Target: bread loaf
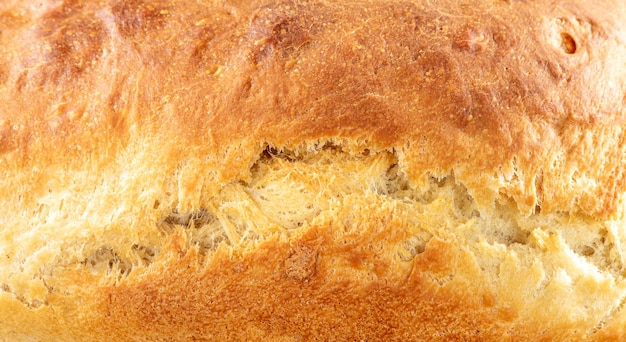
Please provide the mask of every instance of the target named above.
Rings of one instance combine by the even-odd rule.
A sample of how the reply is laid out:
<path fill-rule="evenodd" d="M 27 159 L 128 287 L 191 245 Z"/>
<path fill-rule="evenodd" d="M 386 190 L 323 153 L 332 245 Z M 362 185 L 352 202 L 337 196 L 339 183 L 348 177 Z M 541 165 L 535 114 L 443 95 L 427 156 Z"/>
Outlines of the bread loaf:
<path fill-rule="evenodd" d="M 290 1 L 74 0 L 10 1 L 0 2 L 0 337 L 7 341 L 242 341 L 614 340 L 626 336 L 626 216 L 626 5 L 623 1 L 497 0 L 296 0 Z"/>

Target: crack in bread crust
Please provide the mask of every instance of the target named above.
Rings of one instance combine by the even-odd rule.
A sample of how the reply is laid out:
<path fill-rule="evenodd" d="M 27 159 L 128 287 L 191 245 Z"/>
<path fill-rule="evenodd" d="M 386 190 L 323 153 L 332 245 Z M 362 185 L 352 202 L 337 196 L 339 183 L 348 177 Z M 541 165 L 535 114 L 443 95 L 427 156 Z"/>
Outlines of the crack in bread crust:
<path fill-rule="evenodd" d="M 197 321 L 214 320 L 215 311 L 227 310 L 226 305 L 239 306 L 234 291 L 253 291 L 258 298 L 238 299 L 266 302 L 282 287 L 296 294 L 292 284 L 311 286 L 337 282 L 337 286 L 357 287 L 365 294 L 380 286 L 393 293 L 408 285 L 406 280 L 418 276 L 437 292 L 460 286 L 476 289 L 472 284 L 480 284 L 479 301 L 454 294 L 448 300 L 477 309 L 484 300 L 488 303 L 482 312 L 485 322 L 496 319 L 510 322 L 486 334 L 468 330 L 474 325 L 479 331 L 483 325 L 452 320 L 447 330 L 429 331 L 443 336 L 471 336 L 483 338 L 500 334 L 541 334 L 542 327 L 530 307 L 542 308 L 549 303 L 587 307 L 588 316 L 564 320 L 564 326 L 578 327 L 571 337 L 596 333 L 621 307 L 606 294 L 620 296 L 626 289 L 622 288 L 623 268 L 615 248 L 622 244 L 618 236 L 608 237 L 609 225 L 580 215 L 550 214 L 522 215 L 514 202 L 503 196 L 494 208 L 481 210 L 466 188 L 451 176 L 431 179 L 430 187 L 420 191 L 413 186 L 399 166 L 403 163 L 393 151 L 347 153 L 338 144 L 319 144 L 315 151 L 306 146 L 294 149 L 267 147 L 251 167 L 251 177 L 245 181 L 225 184 L 213 192 L 200 192 L 198 209 L 190 212 L 177 205 L 166 216 L 155 216 L 151 229 L 157 238 L 155 246 L 142 241 L 96 247 L 80 262 L 72 263 L 62 254 L 48 267 L 46 279 L 53 284 L 61 279 L 93 277 L 101 281 L 99 311 L 107 312 L 108 321 L 138 319 L 151 335 L 163 326 L 183 324 L 173 317 L 149 318 L 142 315 L 163 315 L 162 309 L 170 305 L 193 308 L 182 312 L 184 316 L 197 316 Z M 177 267 L 195 274 L 197 285 L 211 290 L 216 285 L 207 280 L 209 271 L 230 284 L 212 296 L 221 304 L 195 314 L 194 293 L 183 291 L 189 279 L 179 279 Z M 275 317 L 242 320 L 240 332 L 252 328 L 243 326 L 260 324 L 260 334 Z M 393 306 L 380 309 L 378 320 L 397 320 Z M 296 332 L 288 319 L 282 323 L 284 331 L 258 337 L 268 338 Z M 422 334 L 436 326 L 423 326 L 415 331 L 406 323 L 394 322 L 403 330 Z M 199 337 L 207 331 L 192 321 L 185 330 Z M 48 305 L 53 288 L 42 299 L 34 298 L 29 307 Z M 166 198 L 159 197 L 152 211 L 167 213 Z M 213 269 L 220 261 L 237 270 L 231 275 Z M 259 284 L 239 284 L 238 277 L 252 275 Z M 181 185 L 165 181 L 162 196 L 173 191 Z M 145 296 L 154 302 L 152 314 L 139 299 Z M 209 330 L 218 338 L 227 338 L 227 331 L 217 328 Z M 330 311 L 327 317 L 319 317 L 320 322 L 336 324 Z M 425 306 L 420 315 L 433 315 L 436 307 Z M 565 287 L 569 288 L 568 302 L 557 294 Z M 315 300 L 328 301 L 331 294 L 319 293 Z M 391 332 L 363 330 L 362 334 L 387 334 Z M 117 301 L 127 303 L 122 312 L 118 312 Z M 523 294 L 509 291 L 514 282 Z M 259 259 L 270 258 L 261 268 L 257 263 Z M 170 303 L 169 295 L 179 299 L 181 303 Z M 427 295 L 424 289 L 417 289 L 417 296 Z M 373 321 L 359 327 L 373 329 Z M 256 279 L 263 274 L 271 279 L 264 281 Z M 347 334 L 355 332 L 340 324 Z M 461 255 L 438 255 L 444 251 Z M 532 323 L 540 330 L 527 330 Z M 285 302 L 281 310 L 292 310 Z M 551 314 L 563 317 L 557 310 Z M 380 300 L 389 300 L 386 293 Z"/>

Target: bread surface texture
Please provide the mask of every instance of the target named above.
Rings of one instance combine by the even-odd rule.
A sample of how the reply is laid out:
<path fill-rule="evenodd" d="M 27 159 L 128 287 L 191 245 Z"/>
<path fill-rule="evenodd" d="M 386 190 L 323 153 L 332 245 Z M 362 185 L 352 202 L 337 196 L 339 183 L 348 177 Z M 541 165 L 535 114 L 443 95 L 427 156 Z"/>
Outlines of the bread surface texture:
<path fill-rule="evenodd" d="M 97 1 L 69 0 L 17 1 L 0 1 L 0 329 L 0 340 L 13 341 L 533 341 L 619 340 L 626 337 L 626 224 L 624 196 L 626 189 L 626 6 L 623 1 L 496 0 L 194 1 L 161 0 Z"/>

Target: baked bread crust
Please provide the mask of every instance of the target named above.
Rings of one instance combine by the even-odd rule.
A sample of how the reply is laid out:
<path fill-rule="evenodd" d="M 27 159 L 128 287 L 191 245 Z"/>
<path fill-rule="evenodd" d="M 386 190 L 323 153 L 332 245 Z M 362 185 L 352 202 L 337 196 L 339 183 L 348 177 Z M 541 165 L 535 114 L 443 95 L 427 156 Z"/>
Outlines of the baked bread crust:
<path fill-rule="evenodd" d="M 620 1 L 282 1 L 79 1 L 5 2 L 0 5 L 0 200 L 0 335 L 10 340 L 390 340 L 455 339 L 566 340 L 618 338 L 625 335 L 626 314 L 621 308 L 625 296 L 626 232 L 624 228 L 626 68 L 626 5 Z"/>

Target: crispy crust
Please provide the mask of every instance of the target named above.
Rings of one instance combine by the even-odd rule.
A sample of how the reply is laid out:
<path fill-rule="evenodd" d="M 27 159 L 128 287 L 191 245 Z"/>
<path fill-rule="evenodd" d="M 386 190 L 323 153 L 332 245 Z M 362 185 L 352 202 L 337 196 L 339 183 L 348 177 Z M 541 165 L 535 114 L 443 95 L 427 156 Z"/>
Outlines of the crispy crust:
<path fill-rule="evenodd" d="M 0 217 L 0 333 L 10 339 L 60 340 L 380 340 L 481 340 L 576 339 L 620 336 L 626 315 L 621 309 L 626 287 L 623 277 L 626 258 L 624 223 L 626 95 L 626 7 L 621 2 L 497 1 L 222 1 L 131 1 L 43 1 L 39 6 L 19 1 L 0 4 L 0 202 L 6 213 Z"/>

